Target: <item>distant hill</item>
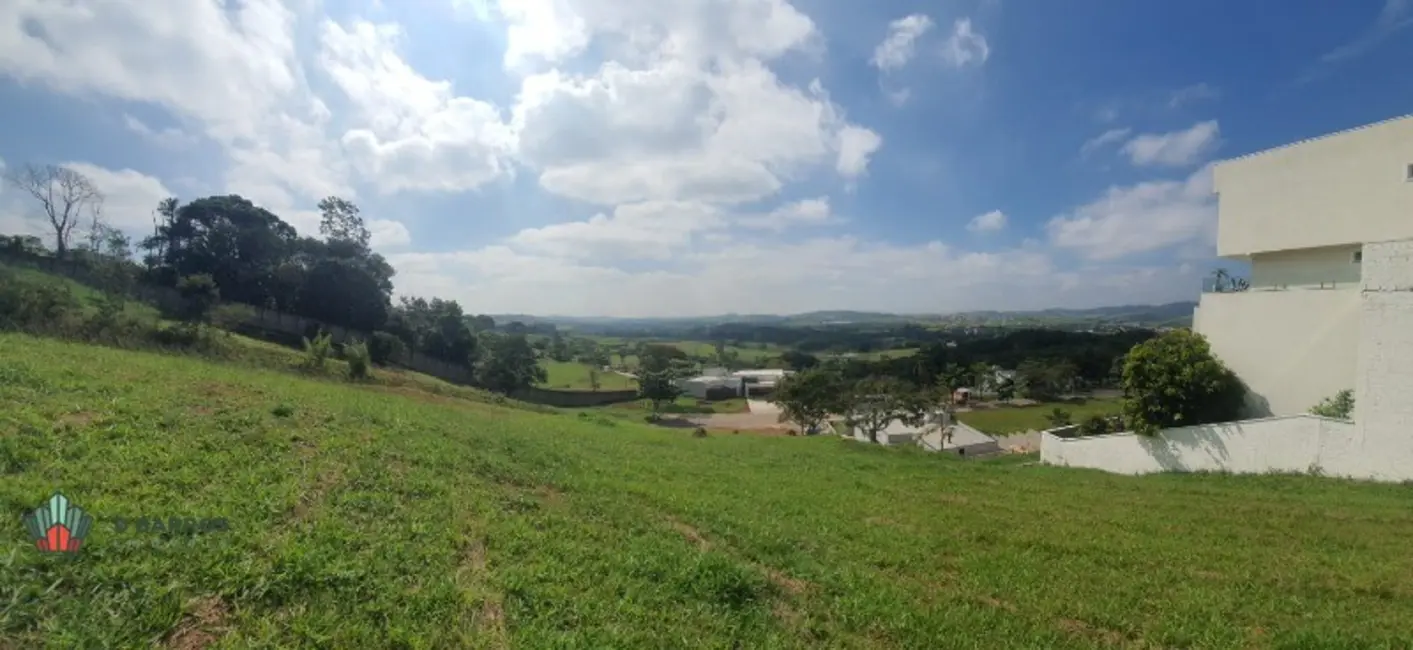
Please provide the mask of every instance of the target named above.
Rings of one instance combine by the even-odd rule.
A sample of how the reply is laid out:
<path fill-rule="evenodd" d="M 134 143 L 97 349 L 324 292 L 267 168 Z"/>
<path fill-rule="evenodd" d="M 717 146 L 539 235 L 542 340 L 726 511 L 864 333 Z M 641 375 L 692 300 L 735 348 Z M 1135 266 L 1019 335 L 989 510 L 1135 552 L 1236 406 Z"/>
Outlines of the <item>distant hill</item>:
<path fill-rule="evenodd" d="M 810 326 L 878 324 L 967 322 L 975 324 L 1032 323 L 1077 324 L 1085 322 L 1153 326 L 1189 326 L 1196 302 L 1186 301 L 1157 305 L 1126 305 L 1079 309 L 1056 308 L 1030 311 L 979 311 L 944 314 L 903 314 L 842 310 L 817 311 L 791 315 L 729 314 L 705 317 L 661 318 L 636 318 L 541 316 L 518 314 L 491 314 L 496 323 L 519 321 L 527 325 L 552 324 L 565 327 L 594 328 L 609 326 L 616 328 L 696 327 L 730 323 L 787 326 Z"/>

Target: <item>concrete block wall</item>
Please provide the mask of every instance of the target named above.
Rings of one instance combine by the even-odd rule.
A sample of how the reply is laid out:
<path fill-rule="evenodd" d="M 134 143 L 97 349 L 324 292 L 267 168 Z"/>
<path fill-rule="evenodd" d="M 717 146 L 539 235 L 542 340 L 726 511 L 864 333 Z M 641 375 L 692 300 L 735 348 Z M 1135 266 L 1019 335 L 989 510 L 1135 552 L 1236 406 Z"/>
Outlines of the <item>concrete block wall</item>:
<path fill-rule="evenodd" d="M 1357 442 L 1347 457 L 1360 459 L 1361 468 L 1373 478 L 1385 480 L 1413 480 L 1413 240 L 1364 244 L 1358 371 L 1355 389 L 1355 423 L 1359 430 Z M 1332 472 L 1343 468 L 1331 467 Z"/>

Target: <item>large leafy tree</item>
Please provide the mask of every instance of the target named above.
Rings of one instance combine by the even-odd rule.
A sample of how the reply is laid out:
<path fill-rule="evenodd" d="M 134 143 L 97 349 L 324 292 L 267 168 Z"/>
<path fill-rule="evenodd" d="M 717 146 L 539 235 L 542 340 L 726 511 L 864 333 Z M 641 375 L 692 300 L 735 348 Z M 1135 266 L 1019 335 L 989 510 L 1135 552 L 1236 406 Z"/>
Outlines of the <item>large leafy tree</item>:
<path fill-rule="evenodd" d="M 537 355 L 524 334 L 492 334 L 484 334 L 485 348 L 475 368 L 475 375 L 477 383 L 489 390 L 504 394 L 509 394 L 545 381 L 547 372 L 538 364 Z"/>
<path fill-rule="evenodd" d="M 780 421 L 798 423 L 805 432 L 817 430 L 827 419 L 831 413 L 839 413 L 845 405 L 841 397 L 844 392 L 845 386 L 843 378 L 835 371 L 823 368 L 810 368 L 796 373 L 784 379 L 777 387 L 770 400 L 781 407 Z"/>
<path fill-rule="evenodd" d="M 1188 329 L 1172 330 L 1133 347 L 1127 355 L 1123 372 L 1123 388 L 1125 396 L 1124 419 L 1136 433 L 1150 435 L 1167 428 L 1233 421 L 1239 418 L 1244 404 L 1245 388 L 1237 376 L 1213 355 L 1206 338 Z"/>
<path fill-rule="evenodd" d="M 650 400 L 653 417 L 660 412 L 662 405 L 676 400 L 683 392 L 677 382 L 687 375 L 686 354 L 674 346 L 649 345 L 644 347 L 640 360 L 638 378 L 640 398 Z"/>
<path fill-rule="evenodd" d="M 453 300 L 414 298 L 403 297 L 401 303 L 394 311 L 386 327 L 387 331 L 401 338 L 413 349 L 429 356 L 468 367 L 473 365 L 477 356 L 478 338 L 468 325 L 468 321 L 460 304 Z M 489 338 L 494 332 L 483 332 L 482 336 Z"/>
<path fill-rule="evenodd" d="M 919 388 L 907 382 L 888 376 L 868 377 L 857 382 L 842 393 L 849 423 L 865 433 L 871 442 L 877 442 L 878 436 L 894 420 L 917 426 L 923 425 L 937 407 L 940 393 Z"/>

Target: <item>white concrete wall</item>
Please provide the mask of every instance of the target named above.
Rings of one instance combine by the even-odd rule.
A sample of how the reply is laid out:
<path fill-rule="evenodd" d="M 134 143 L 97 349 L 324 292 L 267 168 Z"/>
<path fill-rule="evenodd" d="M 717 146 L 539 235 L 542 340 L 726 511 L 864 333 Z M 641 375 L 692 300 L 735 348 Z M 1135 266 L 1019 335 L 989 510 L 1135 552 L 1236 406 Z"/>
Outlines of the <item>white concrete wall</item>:
<path fill-rule="evenodd" d="M 1250 289 L 1326 287 L 1331 288 L 1355 288 L 1359 286 L 1362 264 L 1354 262 L 1355 253 L 1361 250 L 1361 246 L 1353 245 L 1256 254 L 1251 256 Z"/>
<path fill-rule="evenodd" d="M 1219 197 L 1218 255 L 1225 257 L 1248 256 L 1257 253 L 1413 238 L 1413 182 L 1407 182 L 1408 165 L 1413 164 L 1413 117 L 1405 117 L 1298 143 L 1217 164 L 1213 173 L 1213 185 Z"/>
<path fill-rule="evenodd" d="M 1360 374 L 1355 391 L 1355 420 L 1361 430 L 1361 437 L 1354 453 L 1372 460 L 1376 477 L 1401 480 L 1413 479 L 1413 241 L 1368 244 L 1365 248 L 1366 272 L 1361 309 Z"/>
<path fill-rule="evenodd" d="M 1253 398 L 1250 416 L 1303 414 L 1322 400 L 1342 390 L 1355 388 L 1359 336 L 1360 292 L 1355 288 L 1330 290 L 1306 289 L 1202 294 L 1192 327 L 1207 338 L 1214 353 L 1246 383 Z"/>
<path fill-rule="evenodd" d="M 1367 475 L 1373 470 L 1371 457 L 1362 465 L 1350 455 L 1357 437 L 1357 427 L 1353 423 L 1307 415 L 1292 416 L 1168 430 L 1152 437 L 1126 433 L 1067 439 L 1044 433 L 1041 440 L 1041 460 L 1047 464 L 1098 469 L 1121 474 L 1142 474 L 1170 471 L 1223 471 L 1236 473 L 1303 472 L 1318 470 L 1330 475 L 1351 476 Z"/>

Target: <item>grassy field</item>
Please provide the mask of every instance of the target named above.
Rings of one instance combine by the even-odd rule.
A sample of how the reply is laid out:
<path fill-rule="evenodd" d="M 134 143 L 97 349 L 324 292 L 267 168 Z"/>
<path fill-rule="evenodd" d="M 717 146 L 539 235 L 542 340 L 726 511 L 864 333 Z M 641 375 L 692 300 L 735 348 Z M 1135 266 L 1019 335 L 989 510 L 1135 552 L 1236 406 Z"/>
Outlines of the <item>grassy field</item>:
<path fill-rule="evenodd" d="M 1070 412 L 1073 423 L 1077 424 L 1094 415 L 1116 415 L 1122 410 L 1122 402 L 1118 399 L 1091 399 L 1083 402 L 1055 402 L 1023 407 L 1004 407 L 957 413 L 957 419 L 983 432 L 993 435 L 1002 435 L 1032 430 L 1043 430 L 1052 427 L 1047 418 L 1056 407 Z"/>
<path fill-rule="evenodd" d="M 540 387 L 561 390 L 578 390 L 585 391 L 592 390 L 590 379 L 590 365 L 577 362 L 559 362 L 543 358 L 539 363 L 546 370 L 547 380 Z M 636 389 L 637 384 L 634 379 L 611 372 L 601 371 L 599 375 L 600 389 L 606 391 Z"/>
<path fill-rule="evenodd" d="M 983 462 L 859 445 L 832 438 L 693 437 L 590 413 L 549 415 L 404 387 L 362 386 L 264 370 L 0 334 L 0 500 L 11 523 L 0 527 L 0 647 L 675 648 L 1405 648 L 1413 600 L 1411 488 L 1288 476 L 1122 476 L 1029 465 L 1022 457 Z M 18 520 L 57 488 L 98 519 L 77 557 L 48 557 L 35 551 Z M 116 531 L 117 517 L 226 517 L 230 531 L 199 534 Z"/>

